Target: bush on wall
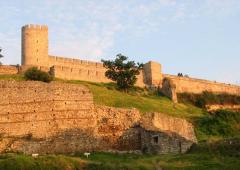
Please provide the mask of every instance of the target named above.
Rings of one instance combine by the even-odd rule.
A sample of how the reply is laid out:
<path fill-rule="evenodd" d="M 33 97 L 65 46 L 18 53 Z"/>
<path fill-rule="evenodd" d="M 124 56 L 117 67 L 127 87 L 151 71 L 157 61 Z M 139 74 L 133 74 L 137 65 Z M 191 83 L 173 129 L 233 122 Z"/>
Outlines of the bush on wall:
<path fill-rule="evenodd" d="M 53 79 L 53 77 L 49 74 L 46 72 L 42 71 L 35 67 L 31 67 L 33 68 L 29 68 L 24 74 L 25 79 L 28 80 L 40 81 L 45 82 L 51 82 Z"/>

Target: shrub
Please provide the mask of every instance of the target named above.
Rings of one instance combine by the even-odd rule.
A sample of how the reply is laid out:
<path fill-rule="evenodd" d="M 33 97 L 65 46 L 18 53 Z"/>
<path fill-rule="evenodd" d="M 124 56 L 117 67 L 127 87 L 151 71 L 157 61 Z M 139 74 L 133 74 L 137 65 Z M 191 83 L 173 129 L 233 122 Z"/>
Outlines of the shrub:
<path fill-rule="evenodd" d="M 47 82 L 51 82 L 53 79 L 53 77 L 46 72 L 42 71 L 35 67 L 31 67 L 33 68 L 29 68 L 24 74 L 25 79 L 28 80 L 40 81 Z"/>
<path fill-rule="evenodd" d="M 218 154 L 226 156 L 236 157 L 240 157 L 240 138 L 238 137 L 230 137 L 232 138 L 221 139 L 223 140 L 209 141 L 203 141 L 199 143 L 192 146 L 189 152 L 190 153 L 198 153 L 196 154 L 204 153 L 213 154 Z"/>
<path fill-rule="evenodd" d="M 232 137 L 240 135 L 240 130 L 239 126 L 240 120 L 240 114 L 239 112 L 235 112 L 224 110 L 218 110 L 213 114 L 206 117 L 201 118 L 196 122 L 198 127 L 198 130 L 204 134 L 206 134 L 212 136 Z"/>

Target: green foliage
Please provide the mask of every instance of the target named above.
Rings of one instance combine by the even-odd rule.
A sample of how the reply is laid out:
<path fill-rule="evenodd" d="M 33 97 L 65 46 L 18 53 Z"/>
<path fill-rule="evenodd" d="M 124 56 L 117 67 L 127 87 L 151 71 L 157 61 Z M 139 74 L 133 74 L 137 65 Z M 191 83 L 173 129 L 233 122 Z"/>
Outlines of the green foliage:
<path fill-rule="evenodd" d="M 216 111 L 214 114 L 197 119 L 196 124 L 196 129 L 198 134 L 204 134 L 206 138 L 209 138 L 211 136 L 220 137 L 224 138 L 225 137 L 229 137 L 240 136 L 240 112 L 235 112 L 223 110 L 218 110 L 220 111 Z"/>
<path fill-rule="evenodd" d="M 190 103 L 196 106 L 203 108 L 205 108 L 206 105 L 219 104 L 240 104 L 240 96 L 233 95 L 224 93 L 222 94 L 215 94 L 211 92 L 205 91 L 201 94 L 185 93 L 181 93 L 177 94 L 178 100 L 179 102 L 184 103 Z"/>
<path fill-rule="evenodd" d="M 53 77 L 46 72 L 42 71 L 35 67 L 31 67 L 33 68 L 29 68 L 24 74 L 25 79 L 28 80 L 40 81 L 47 82 L 51 82 L 53 79 Z"/>
<path fill-rule="evenodd" d="M 240 157 L 240 137 L 235 137 L 231 138 L 226 138 L 222 140 L 215 140 L 211 141 L 201 142 L 192 146 L 191 151 L 190 149 L 189 153 L 199 154 L 203 153 L 207 153 L 211 154 L 228 156 L 235 157 Z"/>
<path fill-rule="evenodd" d="M 128 58 L 125 56 L 121 54 L 119 54 L 115 57 L 117 58 L 113 61 L 109 60 L 102 60 L 104 67 L 108 69 L 105 74 L 108 78 L 116 82 L 118 87 L 121 89 L 125 90 L 125 91 L 132 87 L 133 87 L 137 80 L 137 78 L 136 76 L 140 74 L 140 69 L 142 69 L 143 65 L 144 64 L 137 64 L 133 61 L 127 61 Z"/>
<path fill-rule="evenodd" d="M 16 75 L 0 75 L 0 80 L 10 80 L 23 81 L 24 80 L 24 76 L 19 74 L 14 74 Z"/>
<path fill-rule="evenodd" d="M 0 46 L 0 58 L 3 58 L 3 55 L 1 53 L 2 50 Z M 1 65 L 2 65 L 1 61 L 0 64 Z"/>

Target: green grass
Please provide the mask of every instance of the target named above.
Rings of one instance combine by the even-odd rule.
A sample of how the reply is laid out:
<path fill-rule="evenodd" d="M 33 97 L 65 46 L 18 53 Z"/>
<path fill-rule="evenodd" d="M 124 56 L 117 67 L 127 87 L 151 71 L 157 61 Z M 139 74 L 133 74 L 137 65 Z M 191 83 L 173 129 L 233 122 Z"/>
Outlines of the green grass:
<path fill-rule="evenodd" d="M 61 155 L 55 156 L 53 155 L 41 156 L 38 158 L 32 158 L 32 157 L 20 154 L 4 154 L 0 156 L 0 170 L 16 170 L 20 169 L 29 170 L 33 169 L 36 170 L 43 170 L 47 169 L 52 170 L 76 170 L 80 169 L 93 170 L 153 170 L 160 166 L 162 168 L 165 170 L 176 170 L 180 169 L 189 170 L 204 170 L 208 169 L 215 170 L 239 170 L 240 164 L 239 157 L 235 156 L 222 155 L 204 151 L 205 152 L 190 153 L 182 155 L 183 154 L 171 154 L 156 156 L 158 155 L 147 155 L 125 154 L 98 153 L 92 153 L 88 159 L 81 154 L 73 156 L 65 156 Z"/>
<path fill-rule="evenodd" d="M 10 80 L 23 81 L 24 80 L 24 76 L 22 75 L 17 74 L 15 75 L 0 75 L 0 80 Z"/>
<path fill-rule="evenodd" d="M 236 137 L 240 136 L 240 112 L 234 112 L 226 110 L 219 110 L 211 114 L 209 114 L 196 120 L 195 121 L 195 129 L 197 136 L 199 140 L 211 140 L 222 139 L 232 137 Z"/>
<path fill-rule="evenodd" d="M 49 170 L 59 170 L 64 169 L 68 170 L 73 169 L 82 169 L 86 164 L 84 160 L 77 160 L 67 156 L 59 155 L 58 156 L 52 155 L 42 156 L 38 158 L 33 158 L 30 156 L 25 155 L 21 154 L 4 154 L 0 155 L 0 170 Z"/>
<path fill-rule="evenodd" d="M 145 89 L 137 88 L 127 93 L 122 92 L 117 89 L 114 84 L 100 83 L 95 83 L 79 81 L 66 81 L 69 83 L 82 84 L 86 86 L 90 89 L 93 94 L 95 104 L 108 106 L 112 107 L 123 108 L 135 108 L 141 111 L 143 114 L 147 112 L 159 112 L 174 116 L 179 117 L 190 119 L 204 116 L 206 113 L 205 111 L 190 104 L 176 104 L 166 97 L 159 95 Z"/>

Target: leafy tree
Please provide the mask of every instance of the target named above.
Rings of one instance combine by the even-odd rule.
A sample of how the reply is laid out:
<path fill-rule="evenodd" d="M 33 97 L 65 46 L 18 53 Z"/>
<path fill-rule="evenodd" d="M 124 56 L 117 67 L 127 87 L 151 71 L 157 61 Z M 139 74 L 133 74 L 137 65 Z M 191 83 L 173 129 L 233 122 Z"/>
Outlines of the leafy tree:
<path fill-rule="evenodd" d="M 178 73 L 179 78 L 180 77 L 183 77 L 183 74 L 182 73 Z"/>
<path fill-rule="evenodd" d="M 137 75 L 141 74 L 140 73 L 140 71 L 143 67 L 143 64 L 137 63 L 137 64 L 133 61 L 127 61 L 128 59 L 129 58 L 121 54 L 119 54 L 115 57 L 117 58 L 113 61 L 111 60 L 102 60 L 103 63 L 105 68 L 107 68 L 107 70 L 105 74 L 105 76 L 112 80 L 116 82 L 118 87 L 123 90 L 126 91 L 130 88 L 134 86 L 137 80 Z"/>
<path fill-rule="evenodd" d="M 53 79 L 53 77 L 46 72 L 42 71 L 35 67 L 31 67 L 33 68 L 29 68 L 24 74 L 25 79 L 28 80 L 40 81 L 47 82 L 51 82 Z"/>
<path fill-rule="evenodd" d="M 2 50 L 0 46 L 0 58 L 3 58 L 3 55 L 1 53 Z M 1 61 L 0 64 L 1 65 L 2 65 Z"/>

